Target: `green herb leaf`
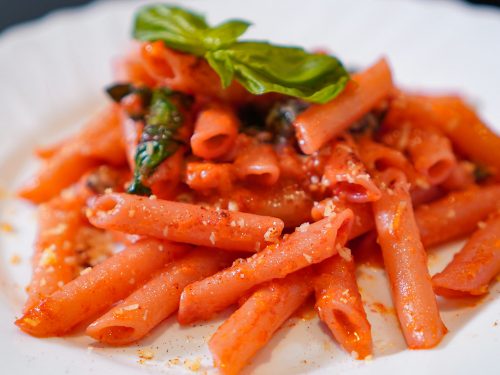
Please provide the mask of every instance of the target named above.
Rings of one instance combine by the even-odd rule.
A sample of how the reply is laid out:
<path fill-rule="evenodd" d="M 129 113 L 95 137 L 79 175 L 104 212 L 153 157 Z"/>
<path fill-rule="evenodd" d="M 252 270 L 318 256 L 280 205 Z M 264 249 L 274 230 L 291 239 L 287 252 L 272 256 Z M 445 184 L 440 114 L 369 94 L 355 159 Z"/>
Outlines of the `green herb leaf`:
<path fill-rule="evenodd" d="M 144 41 L 163 41 L 169 48 L 204 57 L 220 77 L 224 88 L 228 87 L 234 78 L 250 92 L 257 95 L 269 92 L 275 92 L 314 102 L 323 103 L 332 99 L 343 90 L 349 79 L 349 75 L 339 60 L 332 56 L 308 53 L 299 47 L 274 46 L 266 42 L 238 42 L 237 39 L 246 31 L 250 24 L 240 20 L 232 20 L 215 27 L 210 27 L 203 16 L 174 6 L 162 5 L 143 7 L 136 16 L 133 35 L 137 39 Z"/>
<path fill-rule="evenodd" d="M 258 95 L 270 92 L 276 92 L 314 102 L 324 103 L 336 96 L 343 90 L 349 79 L 348 74 L 342 64 L 334 57 L 328 55 L 310 54 L 300 48 L 294 47 L 275 46 L 265 42 L 238 42 L 230 47 L 215 51 L 209 51 L 206 55 L 208 62 L 221 77 L 224 87 L 228 86 L 234 76 L 247 90 L 254 94 Z"/>
<path fill-rule="evenodd" d="M 248 22 L 237 20 L 228 21 L 216 27 L 212 28 L 207 24 L 205 19 L 202 15 L 173 6 L 163 5 L 155 5 L 142 8 L 136 15 L 133 34 L 134 38 L 144 41 L 153 41 L 162 40 L 170 47 L 177 50 L 199 56 L 203 56 L 206 51 L 219 48 L 230 45 L 236 41 L 238 37 L 242 35 L 250 25 Z"/>
<path fill-rule="evenodd" d="M 179 94 L 165 88 L 161 88 L 154 91 L 152 95 L 149 113 L 146 118 L 146 123 L 143 130 L 141 138 L 137 147 L 135 158 L 135 169 L 132 183 L 129 187 L 128 192 L 133 194 L 146 195 L 151 193 L 150 189 L 144 185 L 144 178 L 150 176 L 159 165 L 166 159 L 176 152 L 180 142 L 175 139 L 176 132 L 182 124 L 183 120 L 182 115 L 172 100 L 173 97 Z"/>

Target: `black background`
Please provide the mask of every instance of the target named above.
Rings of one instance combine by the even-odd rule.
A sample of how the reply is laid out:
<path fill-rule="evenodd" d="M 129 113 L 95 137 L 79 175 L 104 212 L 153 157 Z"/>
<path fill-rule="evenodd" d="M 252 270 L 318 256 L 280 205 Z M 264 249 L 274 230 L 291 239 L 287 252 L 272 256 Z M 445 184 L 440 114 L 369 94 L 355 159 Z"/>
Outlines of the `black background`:
<path fill-rule="evenodd" d="M 31 20 L 44 15 L 52 10 L 60 8 L 85 4 L 92 1 L 86 0 L 0 0 L 0 32 L 9 26 L 10 26 L 21 22 Z M 466 0 L 470 3 L 495 5 L 500 7 L 500 0 Z"/>

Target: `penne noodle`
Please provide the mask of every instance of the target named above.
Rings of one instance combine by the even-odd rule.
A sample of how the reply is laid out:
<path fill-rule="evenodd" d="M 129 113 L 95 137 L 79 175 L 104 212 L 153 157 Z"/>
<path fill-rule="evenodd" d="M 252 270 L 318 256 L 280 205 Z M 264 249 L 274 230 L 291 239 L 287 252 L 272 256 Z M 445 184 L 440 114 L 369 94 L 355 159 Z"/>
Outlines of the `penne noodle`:
<path fill-rule="evenodd" d="M 150 239 L 140 241 L 127 247 L 121 252 L 109 258 L 65 285 L 59 290 L 28 310 L 15 322 L 21 329 L 30 335 L 40 337 L 57 336 L 68 332 L 79 323 L 110 307 L 113 303 L 125 297 L 150 277 L 152 273 L 160 269 L 168 262 L 185 251 L 185 247 Z"/>
<path fill-rule="evenodd" d="M 338 255 L 330 258 L 318 265 L 314 285 L 316 297 L 316 308 L 320 318 L 328 327 L 335 338 L 347 352 L 357 359 L 363 359 L 372 354 L 372 347 L 371 326 L 367 319 L 357 284 L 355 273 L 355 265 L 352 257 L 349 252 L 343 256 Z"/>
<path fill-rule="evenodd" d="M 300 148 L 305 154 L 311 154 L 319 149 L 335 137 L 339 135 L 353 123 L 361 118 L 372 109 L 383 99 L 389 96 L 393 90 L 393 86 L 390 69 L 385 59 L 381 59 L 364 71 L 353 75 L 348 87 L 335 99 L 325 104 L 313 105 L 298 116 L 294 123 Z"/>
<path fill-rule="evenodd" d="M 232 266 L 210 277 L 187 286 L 182 293 L 178 316 L 179 322 L 183 324 L 189 324 L 196 321 L 209 319 L 214 315 L 235 302 L 251 288 L 263 282 L 278 278 L 282 278 L 291 273 L 322 261 L 334 255 L 345 244 L 352 222 L 352 213 L 349 209 L 338 214 L 330 216 L 315 223 L 298 227 L 296 231 L 277 243 L 272 245 L 248 258 L 235 261 Z"/>
<path fill-rule="evenodd" d="M 346 209 L 350 209 L 353 213 L 353 220 L 352 227 L 347 238 L 350 240 L 359 236 L 371 230 L 374 226 L 373 214 L 371 207 L 368 203 L 362 204 L 358 204 L 350 202 L 343 202 L 337 199 L 328 198 L 316 203 L 311 211 L 312 218 L 316 221 L 320 220 L 333 214 L 334 213 L 338 213 Z"/>
<path fill-rule="evenodd" d="M 486 294 L 488 289 L 488 285 L 500 272 L 500 213 L 497 213 L 485 223 L 481 222 L 479 229 L 470 237 L 464 247 L 456 254 L 451 262 L 446 266 L 444 270 L 434 276 L 432 280 L 436 294 L 446 297 L 459 297 L 476 296 Z"/>
<path fill-rule="evenodd" d="M 371 202 L 380 199 L 380 192 L 378 188 L 372 180 L 364 165 L 351 145 L 343 141 L 338 141 L 332 147 L 331 155 L 325 167 L 323 179 L 332 190 L 334 195 L 345 195 L 347 200 L 358 203 Z"/>
<path fill-rule="evenodd" d="M 129 82 L 137 86 L 156 87 L 158 82 L 147 71 L 141 56 L 141 43 L 132 43 L 127 54 L 125 56 L 121 56 L 113 61 L 113 66 L 114 78 L 116 82 Z"/>
<path fill-rule="evenodd" d="M 415 211 L 415 217 L 419 230 L 422 241 L 425 247 L 435 246 L 467 235 L 473 232 L 477 227 L 478 222 L 485 219 L 488 215 L 500 208 L 500 185 L 490 185 L 481 187 L 473 186 L 465 190 L 450 193 L 446 196 L 436 201 L 426 204 L 420 205 Z"/>
<path fill-rule="evenodd" d="M 125 160 L 125 154 L 122 144 L 122 138 L 119 123 L 120 119 L 118 106 L 110 106 L 91 120 L 81 132 L 66 142 L 59 152 L 49 159 L 46 162 L 36 176 L 18 191 L 19 196 L 37 203 L 42 203 L 54 197 L 65 188 L 74 183 L 86 172 L 103 162 L 107 162 L 116 165 L 121 165 Z"/>
<path fill-rule="evenodd" d="M 441 183 L 449 177 L 456 165 L 456 159 L 452 149 L 450 141 L 445 137 L 437 132 L 429 129 L 419 128 L 413 128 L 409 137 L 407 149 L 414 167 L 417 172 L 424 176 L 431 185 L 436 185 Z"/>
<path fill-rule="evenodd" d="M 38 146 L 35 150 L 35 152 L 36 156 L 42 159 L 49 159 L 58 153 L 64 146 L 67 142 L 67 140 L 62 140 L 48 145 L 42 146 Z"/>
<path fill-rule="evenodd" d="M 91 223 L 98 228 L 113 230 L 202 246 L 215 247 L 228 250 L 239 251 L 258 251 L 268 242 L 274 241 L 280 235 L 284 225 L 280 219 L 239 212 L 208 208 L 192 204 L 156 199 L 120 193 L 103 195 L 90 203 L 88 217 Z"/>
<path fill-rule="evenodd" d="M 241 150 L 240 150 L 234 162 L 234 169 L 238 178 L 242 181 L 256 185 L 267 186 L 274 185 L 278 180 L 280 176 L 280 165 L 276 154 L 271 146 L 267 144 L 250 144 Z"/>
<path fill-rule="evenodd" d="M 144 67 L 148 74 L 154 78 L 157 82 L 174 90 L 180 91 L 188 94 L 204 96 L 213 98 L 235 104 L 239 104 L 249 99 L 250 95 L 241 85 L 234 81 L 227 89 L 223 89 L 218 76 L 210 67 L 205 60 L 195 56 L 175 51 L 166 47 L 162 41 L 148 43 L 143 43 L 141 51 L 141 57 Z"/>
<path fill-rule="evenodd" d="M 450 139 L 456 148 L 462 153 L 474 161 L 487 166 L 491 168 L 494 174 L 500 173 L 500 137 L 487 127 L 481 119 L 476 114 L 468 104 L 458 97 L 421 97 L 419 99 L 426 108 L 431 111 L 431 115 L 435 121 L 436 126 L 440 128 Z"/>
<path fill-rule="evenodd" d="M 207 162 L 189 162 L 186 167 L 185 176 L 185 183 L 192 189 L 196 191 L 203 191 L 212 189 L 216 189 L 222 193 L 229 192 L 232 187 L 234 178 L 233 173 L 233 165 L 228 163 L 219 163 L 219 164 Z"/>
<path fill-rule="evenodd" d="M 312 290 L 310 270 L 304 270 L 288 275 L 285 279 L 274 280 L 259 287 L 217 330 L 208 343 L 210 351 L 214 359 L 214 364 L 223 375 L 236 375 L 262 347 L 264 347 L 278 329 L 305 301 Z"/>
<path fill-rule="evenodd" d="M 475 168 L 474 164 L 468 161 L 460 161 L 453 169 L 448 177 L 443 182 L 440 186 L 448 191 L 463 190 L 472 186 L 475 184 L 475 179 L 474 172 Z"/>
<path fill-rule="evenodd" d="M 73 201 L 67 201 L 61 197 L 57 197 L 38 207 L 38 232 L 35 244 L 35 254 L 33 260 L 33 272 L 28 291 L 28 298 L 24 307 L 24 312 L 29 309 L 73 279 L 77 271 L 77 262 L 75 249 L 77 233 L 83 223 L 81 212 L 84 202 L 77 204 Z"/>
<path fill-rule="evenodd" d="M 399 151 L 376 142 L 367 137 L 363 137 L 358 142 L 358 151 L 361 159 L 368 169 L 370 171 L 383 171 L 389 168 L 396 168 L 403 171 L 411 182 L 415 179 L 415 172 L 412 166 L 405 156 Z"/>
<path fill-rule="evenodd" d="M 389 169 L 379 175 L 382 196 L 380 200 L 373 203 L 373 207 L 378 238 L 382 251 L 385 267 L 391 287 L 392 297 L 404 337 L 409 348 L 416 349 L 422 349 L 434 347 L 440 342 L 446 332 L 446 328 L 441 320 L 427 267 L 427 257 L 419 235 L 419 231 L 415 220 L 407 183 L 402 172 L 394 169 Z"/>
<path fill-rule="evenodd" d="M 131 170 L 133 171 L 135 167 L 135 157 L 137 146 L 139 142 L 141 134 L 140 126 L 137 122 L 130 118 L 128 116 L 123 110 L 121 116 L 121 128 L 123 140 L 125 146 L 125 150 L 128 164 Z"/>
<path fill-rule="evenodd" d="M 192 151 L 194 155 L 204 159 L 214 159 L 222 157 L 229 153 L 235 144 L 240 124 L 236 115 L 230 107 L 224 106 L 212 106 L 201 111 L 196 120 L 193 134 L 190 141 Z"/>
<path fill-rule="evenodd" d="M 234 256 L 226 252 L 200 248 L 170 263 L 151 279 L 114 307 L 87 327 L 86 334 L 103 343 L 111 345 L 124 345 L 129 344 L 142 338 L 162 321 L 172 314 L 178 309 L 180 296 L 183 288 L 194 281 L 210 276 L 231 263 Z"/>

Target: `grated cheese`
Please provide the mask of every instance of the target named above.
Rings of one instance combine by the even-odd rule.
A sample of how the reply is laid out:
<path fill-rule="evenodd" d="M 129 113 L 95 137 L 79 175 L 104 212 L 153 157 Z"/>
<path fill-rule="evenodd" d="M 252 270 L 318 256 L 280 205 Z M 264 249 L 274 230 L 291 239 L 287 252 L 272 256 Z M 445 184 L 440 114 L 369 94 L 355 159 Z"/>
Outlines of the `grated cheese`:
<path fill-rule="evenodd" d="M 136 303 L 136 304 L 129 305 L 122 308 L 123 311 L 131 311 L 139 309 L 139 304 Z"/>

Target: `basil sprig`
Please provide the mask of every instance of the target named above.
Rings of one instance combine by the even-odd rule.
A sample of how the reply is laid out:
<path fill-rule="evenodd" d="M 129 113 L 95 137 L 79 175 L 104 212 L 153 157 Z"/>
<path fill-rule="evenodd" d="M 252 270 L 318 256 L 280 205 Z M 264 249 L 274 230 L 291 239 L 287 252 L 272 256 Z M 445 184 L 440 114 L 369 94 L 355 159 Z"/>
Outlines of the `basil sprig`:
<path fill-rule="evenodd" d="M 259 95 L 270 92 L 275 92 L 303 99 L 311 102 L 324 103 L 336 97 L 345 87 L 349 79 L 349 74 L 338 59 L 331 55 L 311 54 L 298 47 L 278 46 L 265 42 L 242 42 L 237 39 L 246 31 L 250 24 L 240 20 L 231 20 L 211 28 L 202 15 L 178 7 L 166 5 L 154 5 L 141 8 L 136 15 L 133 34 L 136 39 L 144 41 L 163 41 L 167 46 L 176 50 L 205 58 L 220 77 L 224 88 L 228 87 L 234 79 L 253 94 Z"/>
<path fill-rule="evenodd" d="M 109 86 L 106 91 L 115 102 L 120 103 L 126 96 L 134 94 L 140 96 L 145 114 L 136 118 L 144 121 L 144 126 L 141 137 L 137 146 L 135 157 L 135 167 L 132 181 L 127 191 L 128 193 L 142 195 L 151 195 L 151 189 L 145 185 L 145 178 L 151 175 L 162 162 L 175 153 L 181 143 L 176 137 L 178 129 L 182 126 L 183 118 L 178 106 L 188 107 L 191 102 L 191 98 L 181 93 L 173 91 L 165 87 L 152 90 L 145 87 L 137 87 L 128 83 L 122 83 Z M 129 112 L 129 116 L 134 117 Z"/>

